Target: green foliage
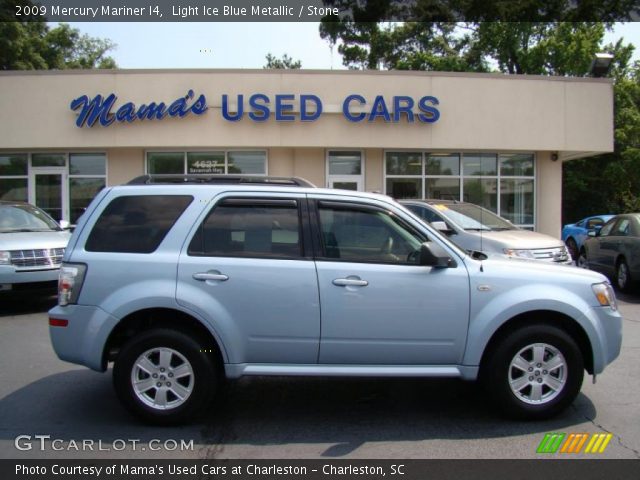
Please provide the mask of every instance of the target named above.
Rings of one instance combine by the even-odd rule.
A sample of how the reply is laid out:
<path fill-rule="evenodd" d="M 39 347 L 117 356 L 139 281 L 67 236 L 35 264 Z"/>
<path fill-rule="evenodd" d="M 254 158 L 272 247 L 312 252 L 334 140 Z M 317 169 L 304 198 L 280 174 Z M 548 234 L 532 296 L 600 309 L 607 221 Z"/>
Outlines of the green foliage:
<path fill-rule="evenodd" d="M 77 69 L 85 69 L 100 68 L 107 69 L 116 68 L 115 60 L 106 54 L 115 47 L 115 44 L 109 40 L 91 37 L 66 24 L 62 23 L 52 29 L 44 22 L 39 21 L 27 22 L 17 22 L 0 22 L 0 69 L 5 70 Z"/>
<path fill-rule="evenodd" d="M 286 54 L 283 55 L 281 59 L 279 59 L 270 53 L 265 56 L 267 62 L 263 69 L 300 69 L 302 65 L 300 60 L 296 61 L 294 60 Z"/>

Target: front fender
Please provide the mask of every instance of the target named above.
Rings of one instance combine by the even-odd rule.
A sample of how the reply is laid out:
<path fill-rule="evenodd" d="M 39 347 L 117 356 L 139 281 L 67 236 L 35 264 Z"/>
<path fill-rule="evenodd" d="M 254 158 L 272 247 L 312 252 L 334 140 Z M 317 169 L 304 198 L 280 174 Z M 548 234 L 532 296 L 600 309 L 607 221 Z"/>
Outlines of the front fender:
<path fill-rule="evenodd" d="M 603 369 L 606 355 L 603 351 L 603 346 L 599 339 L 603 337 L 602 327 L 594 310 L 583 298 L 569 290 L 561 288 L 556 285 L 530 284 L 499 292 L 493 293 L 491 298 L 485 298 L 476 305 L 472 305 L 472 316 L 468 336 L 467 347 L 463 361 L 464 365 L 476 366 L 480 365 L 481 358 L 490 340 L 497 330 L 510 320 L 519 315 L 532 312 L 545 311 L 558 313 L 573 319 L 585 332 L 589 340 L 594 356 L 594 370 Z M 492 295 L 492 291 L 488 292 L 477 292 L 477 295 Z M 549 320 L 543 316 L 540 320 Z"/>

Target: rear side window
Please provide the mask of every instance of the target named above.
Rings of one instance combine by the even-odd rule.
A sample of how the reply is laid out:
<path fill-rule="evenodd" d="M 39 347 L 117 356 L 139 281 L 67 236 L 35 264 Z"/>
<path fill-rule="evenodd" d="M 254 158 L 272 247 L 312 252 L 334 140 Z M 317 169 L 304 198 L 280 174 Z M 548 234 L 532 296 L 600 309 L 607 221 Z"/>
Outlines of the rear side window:
<path fill-rule="evenodd" d="M 194 198 L 190 196 L 160 195 L 145 195 L 143 196 L 124 196 L 114 199 L 103 211 L 93 228 L 85 245 L 86 251 L 99 252 L 130 253 L 151 253 L 156 250 L 176 221 Z"/>
<path fill-rule="evenodd" d="M 200 226 L 189 247 L 188 254 L 194 256 L 202 256 L 298 258 L 303 257 L 301 242 L 299 210 L 296 200 L 258 200 L 230 199 L 216 206 Z"/>

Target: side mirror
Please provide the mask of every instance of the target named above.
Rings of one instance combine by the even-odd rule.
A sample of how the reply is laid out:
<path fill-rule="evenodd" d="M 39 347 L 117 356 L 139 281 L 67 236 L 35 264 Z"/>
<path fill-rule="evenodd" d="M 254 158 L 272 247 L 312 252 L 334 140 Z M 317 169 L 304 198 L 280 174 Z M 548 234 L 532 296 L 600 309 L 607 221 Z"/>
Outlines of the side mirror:
<path fill-rule="evenodd" d="M 434 221 L 430 223 L 431 226 L 442 233 L 446 234 L 444 235 L 449 235 L 455 233 L 455 231 L 449 228 L 449 226 L 443 221 Z"/>
<path fill-rule="evenodd" d="M 71 224 L 66 220 L 60 220 L 59 222 L 59 226 L 64 230 L 68 230 L 71 228 Z"/>
<path fill-rule="evenodd" d="M 597 230 L 589 230 L 587 233 L 588 236 L 591 237 L 597 237 L 599 234 L 600 230 L 599 229 Z"/>
<path fill-rule="evenodd" d="M 437 268 L 444 268 L 455 267 L 456 263 L 452 257 L 441 247 L 437 244 L 433 242 L 425 242 L 421 245 L 420 252 L 420 265 L 425 266 L 431 266 Z"/>

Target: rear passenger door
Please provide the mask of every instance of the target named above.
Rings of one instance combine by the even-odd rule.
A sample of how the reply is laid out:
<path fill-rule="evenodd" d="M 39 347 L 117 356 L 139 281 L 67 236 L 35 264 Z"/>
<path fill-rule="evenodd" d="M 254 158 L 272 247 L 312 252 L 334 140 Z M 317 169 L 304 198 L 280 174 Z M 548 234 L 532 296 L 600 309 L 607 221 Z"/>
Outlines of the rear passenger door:
<path fill-rule="evenodd" d="M 231 363 L 317 363 L 320 331 L 320 314 L 316 272 L 311 251 L 308 225 L 307 204 L 304 196 L 267 194 L 258 198 L 234 194 L 219 198 L 200 220 L 181 253 L 178 271 L 177 299 L 179 303 L 197 312 L 211 322 L 224 344 Z"/>

